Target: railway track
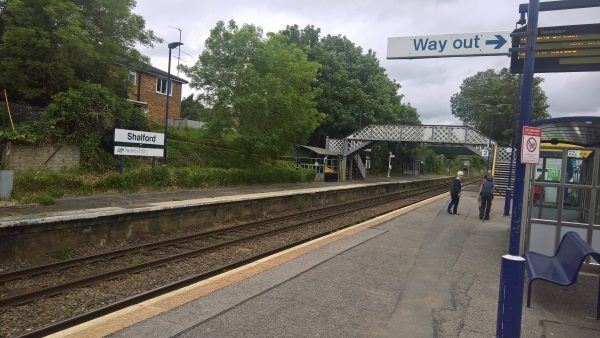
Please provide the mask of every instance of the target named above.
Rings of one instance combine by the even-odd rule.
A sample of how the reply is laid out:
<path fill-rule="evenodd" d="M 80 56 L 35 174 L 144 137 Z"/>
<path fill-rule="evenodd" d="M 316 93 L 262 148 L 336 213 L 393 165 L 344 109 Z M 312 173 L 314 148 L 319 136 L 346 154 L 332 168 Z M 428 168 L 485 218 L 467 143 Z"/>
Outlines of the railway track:
<path fill-rule="evenodd" d="M 406 206 L 447 191 L 449 184 L 437 184 L 388 194 L 367 199 L 284 216 L 180 237 L 163 241 L 144 244 L 125 248 L 101 254 L 0 274 L 0 282 L 5 286 L 11 282 L 25 280 L 29 286 L 25 289 L 9 290 L 5 288 L 0 293 L 0 308 L 13 306 L 38 300 L 122 276 L 148 270 L 176 262 L 192 258 L 229 247 L 305 227 L 315 223 L 324 222 L 391 203 L 396 204 L 404 199 Z M 26 334 L 26 336 L 35 336 L 48 334 L 161 294 L 243 265 L 274 253 L 327 234 L 330 230 L 325 233 L 317 234 L 241 260 L 215 268 L 108 305 Z M 142 263 L 130 264 L 126 266 L 68 279 L 63 282 L 48 285 L 43 283 L 45 275 L 69 272 L 75 270 L 84 270 L 82 266 L 97 263 L 102 266 L 111 267 L 111 260 L 130 261 L 122 258 L 137 254 L 143 251 L 152 258 Z M 355 223 L 349 224 L 340 224 L 336 229 L 342 229 Z M 374 217 L 390 210 L 368 216 Z M 152 251 L 160 251 L 155 256 Z M 465 184 L 473 183 L 476 179 Z"/>

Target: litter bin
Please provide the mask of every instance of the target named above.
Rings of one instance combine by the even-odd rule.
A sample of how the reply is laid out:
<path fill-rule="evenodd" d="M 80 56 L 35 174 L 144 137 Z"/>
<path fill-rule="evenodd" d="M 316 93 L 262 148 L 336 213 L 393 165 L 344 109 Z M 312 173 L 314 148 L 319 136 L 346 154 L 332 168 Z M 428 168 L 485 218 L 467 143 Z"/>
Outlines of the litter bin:
<path fill-rule="evenodd" d="M 3 200 L 10 200 L 13 188 L 13 171 L 11 170 L 0 170 L 0 199 Z"/>

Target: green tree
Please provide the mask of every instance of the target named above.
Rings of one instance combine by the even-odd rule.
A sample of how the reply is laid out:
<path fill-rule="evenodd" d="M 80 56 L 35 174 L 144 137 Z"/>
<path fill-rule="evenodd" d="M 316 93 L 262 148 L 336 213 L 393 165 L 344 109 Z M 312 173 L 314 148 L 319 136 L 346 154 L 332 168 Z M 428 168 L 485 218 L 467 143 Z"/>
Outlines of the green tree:
<path fill-rule="evenodd" d="M 510 73 L 506 67 L 498 72 L 492 69 L 480 72 L 464 80 L 460 87 L 460 91 L 452 96 L 450 101 L 453 115 L 457 117 L 466 125 L 473 127 L 484 135 L 489 136 L 489 132 L 492 110 L 488 105 L 495 105 L 506 104 L 503 106 L 498 106 L 496 111 L 494 127 L 492 131 L 491 138 L 503 145 L 510 144 L 513 131 L 516 125 L 514 116 L 518 110 L 519 87 L 518 76 Z M 547 111 L 548 107 L 547 98 L 540 85 L 543 79 L 535 76 L 534 81 L 532 108 L 532 119 L 542 119 L 550 117 Z"/>
<path fill-rule="evenodd" d="M 345 37 L 329 35 L 323 38 L 319 38 L 320 30 L 310 25 L 300 30 L 297 25 L 293 25 L 280 32 L 290 43 L 304 48 L 309 55 L 309 59 L 319 63 L 321 68 L 314 86 L 319 89 L 320 93 L 317 97 L 317 109 L 325 115 L 325 119 L 313 134 L 311 138 L 312 144 L 324 144 L 326 136 L 337 138 L 346 137 L 351 133 L 371 123 L 395 123 L 418 124 L 419 118 L 415 108 L 402 103 L 403 95 L 399 94 L 400 85 L 388 77 L 380 65 L 375 53 L 371 49 L 366 52 Z"/>
<path fill-rule="evenodd" d="M 279 35 L 268 34 L 265 38 L 261 29 L 252 25 L 245 25 L 238 27 L 234 21 L 230 21 L 227 25 L 223 22 L 217 22 L 205 44 L 205 49 L 194 66 L 182 68 L 191 80 L 190 85 L 201 92 L 198 96 L 199 101 L 211 111 L 206 117 L 206 131 L 210 138 L 234 146 L 245 154 L 258 154 L 272 159 L 283 153 L 291 150 L 293 143 L 303 143 L 318 124 L 321 117 L 316 109 L 314 99 L 318 91 L 312 87 L 319 67 L 317 63 L 308 61 L 306 53 L 294 45 L 290 45 Z"/>
<path fill-rule="evenodd" d="M 4 26 L 1 37 L 0 52 L 0 86 L 7 89 L 13 99 L 43 106 L 49 103 L 52 96 L 69 88 L 76 87 L 87 81 L 101 84 L 121 94 L 125 94 L 125 70 L 116 64 L 126 62 L 141 62 L 148 61 L 135 48 L 136 44 L 149 45 L 160 40 L 149 30 L 145 29 L 145 23 L 142 17 L 131 12 L 135 5 L 135 0 L 6 0 L 1 22 Z"/>
<path fill-rule="evenodd" d="M 203 116 L 205 116 L 206 109 L 204 107 L 199 101 L 194 99 L 194 95 L 190 93 L 190 95 L 183 99 L 181 103 L 181 116 L 184 118 L 197 121 L 203 121 Z"/>

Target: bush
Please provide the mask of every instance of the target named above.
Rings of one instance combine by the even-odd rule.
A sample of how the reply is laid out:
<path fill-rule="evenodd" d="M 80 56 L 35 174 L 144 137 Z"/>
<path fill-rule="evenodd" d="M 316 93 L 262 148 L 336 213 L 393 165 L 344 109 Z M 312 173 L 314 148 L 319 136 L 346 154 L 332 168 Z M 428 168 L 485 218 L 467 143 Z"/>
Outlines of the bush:
<path fill-rule="evenodd" d="M 290 183 L 314 181 L 314 171 L 307 169 L 297 169 L 292 166 L 277 162 L 270 166 L 262 166 L 244 169 L 234 168 L 188 167 L 179 168 L 175 167 L 162 167 L 152 168 L 148 167 L 125 170 L 124 174 L 112 173 L 101 175 L 96 175 L 76 173 L 58 173 L 42 171 L 34 172 L 17 172 L 15 179 L 14 198 L 22 202 L 52 203 L 53 199 L 65 195 L 82 195 L 91 193 L 116 192 L 134 192 L 142 190 L 159 190 L 179 188 L 197 188 L 213 186 L 225 186 L 250 184 Z"/>
<path fill-rule="evenodd" d="M 146 120 L 141 111 L 125 100 L 98 84 L 84 83 L 78 88 L 73 88 L 53 96 L 52 102 L 47 108 L 46 112 L 49 123 L 48 131 L 50 140 L 59 143 L 77 144 L 81 150 L 83 165 L 90 168 L 104 168 L 114 165 L 113 157 L 108 155 L 112 152 L 113 140 L 113 131 L 115 127 L 131 129 L 139 129 L 144 130 L 148 128 Z"/>

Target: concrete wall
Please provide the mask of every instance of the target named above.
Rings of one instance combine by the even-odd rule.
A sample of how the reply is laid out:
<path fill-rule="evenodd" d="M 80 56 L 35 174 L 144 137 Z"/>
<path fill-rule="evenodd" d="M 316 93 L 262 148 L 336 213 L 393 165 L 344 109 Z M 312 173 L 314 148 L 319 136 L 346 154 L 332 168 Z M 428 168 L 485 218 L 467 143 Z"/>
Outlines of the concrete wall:
<path fill-rule="evenodd" d="M 1 161 L 5 168 L 13 170 L 46 170 L 59 171 L 69 169 L 78 168 L 81 156 L 79 148 L 75 146 L 53 146 L 49 145 L 33 146 L 15 145 L 8 142 L 2 145 L 1 157 Z"/>
<path fill-rule="evenodd" d="M 152 210 L 144 209 L 130 210 L 111 215 L 94 215 L 91 209 L 88 215 L 66 221 L 55 221 L 42 219 L 23 222 L 16 224 L 0 224 L 0 262 L 8 261 L 17 257 L 28 258 L 40 257 L 46 255 L 55 255 L 62 249 L 91 245 L 102 246 L 115 241 L 142 239 L 157 233 L 176 234 L 183 232 L 200 232 L 216 224 L 231 226 L 246 222 L 265 219 L 367 198 L 393 192 L 407 188 L 423 187 L 433 184 L 450 183 L 452 178 L 446 178 L 427 181 L 421 181 L 406 183 L 383 183 L 351 188 L 342 187 L 337 189 L 317 192 L 281 192 L 279 196 L 216 203 L 208 202 L 185 206 L 185 201 L 180 202 L 181 207 L 170 202 L 163 207 Z"/>

